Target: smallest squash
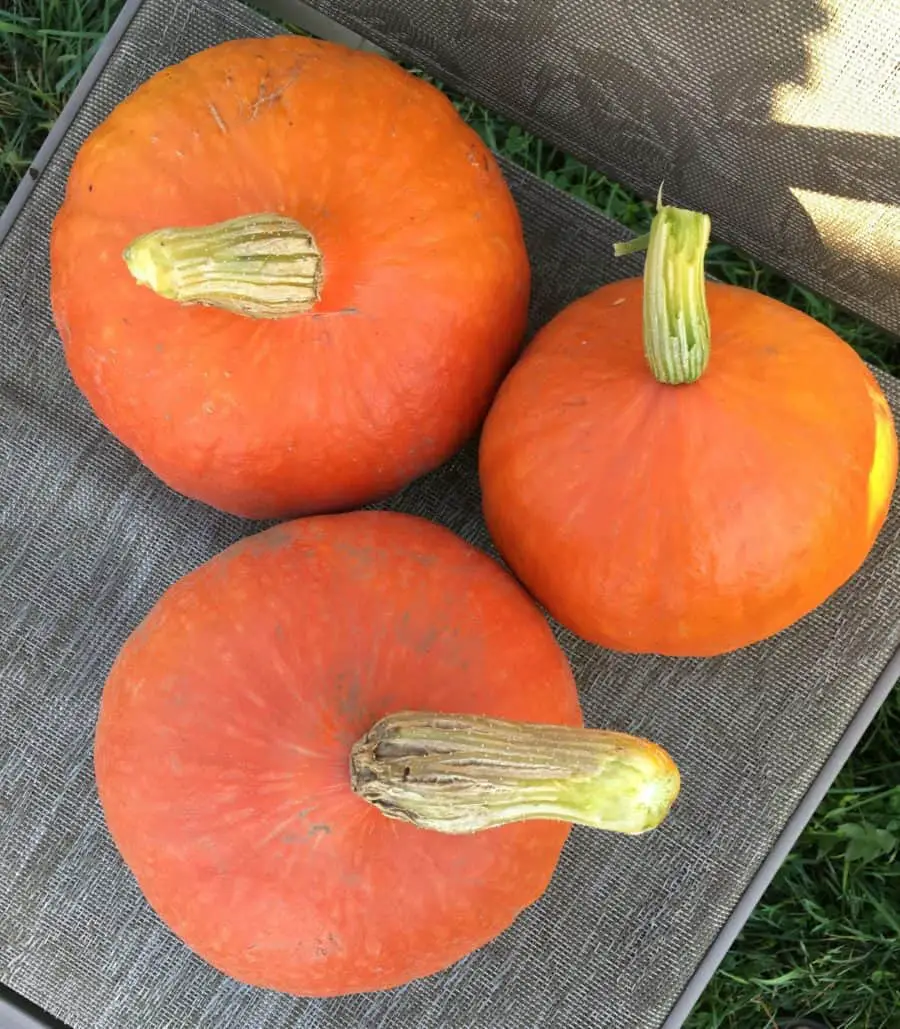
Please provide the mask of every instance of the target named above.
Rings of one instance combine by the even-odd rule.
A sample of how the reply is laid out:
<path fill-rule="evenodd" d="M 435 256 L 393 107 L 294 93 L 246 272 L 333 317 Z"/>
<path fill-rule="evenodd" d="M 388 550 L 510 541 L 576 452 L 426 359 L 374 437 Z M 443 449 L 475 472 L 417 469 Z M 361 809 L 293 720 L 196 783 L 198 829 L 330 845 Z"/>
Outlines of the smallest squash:
<path fill-rule="evenodd" d="M 897 441 L 891 412 L 878 384 L 860 357 L 831 330 L 795 309 L 746 289 L 704 281 L 703 260 L 710 229 L 708 216 L 660 204 L 649 235 L 644 276 L 609 284 L 570 305 L 540 332 L 505 381 L 490 411 L 481 440 L 480 469 L 485 518 L 497 546 L 518 577 L 560 622 L 588 640 L 622 651 L 701 657 L 731 651 L 778 633 L 818 606 L 861 566 L 884 522 L 897 475 Z"/>

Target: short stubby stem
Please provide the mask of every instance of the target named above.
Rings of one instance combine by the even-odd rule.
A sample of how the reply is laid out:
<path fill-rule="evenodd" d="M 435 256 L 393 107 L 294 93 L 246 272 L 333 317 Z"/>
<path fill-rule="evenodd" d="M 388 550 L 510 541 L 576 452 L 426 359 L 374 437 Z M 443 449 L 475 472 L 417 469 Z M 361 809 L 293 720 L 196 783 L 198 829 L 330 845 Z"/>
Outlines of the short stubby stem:
<path fill-rule="evenodd" d="M 261 213 L 194 228 L 160 228 L 135 239 L 122 255 L 134 279 L 162 296 L 180 303 L 213 306 L 255 319 L 275 319 L 295 316 L 312 308 L 319 298 L 323 274 L 321 254 L 311 233 L 293 219 L 279 214 Z"/>
<path fill-rule="evenodd" d="M 643 249 L 647 250 L 644 274 L 643 309 L 643 330 L 645 355 L 655 378 L 663 384 L 677 385 L 695 382 L 704 374 L 710 358 L 710 326 L 706 298 L 704 259 L 709 240 L 711 223 L 708 215 L 662 204 L 661 195 L 649 234 L 615 246 L 615 255 L 620 256 Z"/>
<path fill-rule="evenodd" d="M 531 818 L 559 820 L 627 834 L 638 834 L 654 828 L 664 820 L 680 789 L 679 770 L 665 750 L 652 742 L 622 733 L 566 726 L 525 723 L 468 715 L 402 712 L 384 717 L 353 746 L 350 763 L 351 785 L 356 794 L 376 806 L 383 814 L 424 828 L 449 833 L 468 833 Z"/>

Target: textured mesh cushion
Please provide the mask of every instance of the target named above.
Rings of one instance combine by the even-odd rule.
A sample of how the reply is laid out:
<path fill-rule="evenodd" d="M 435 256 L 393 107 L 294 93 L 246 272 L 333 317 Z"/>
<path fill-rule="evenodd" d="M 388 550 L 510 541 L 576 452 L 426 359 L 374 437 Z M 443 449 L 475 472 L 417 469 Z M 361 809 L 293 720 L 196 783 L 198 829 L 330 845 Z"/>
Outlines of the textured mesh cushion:
<path fill-rule="evenodd" d="M 525 1029 L 656 1029 L 900 639 L 900 512 L 896 508 L 866 568 L 824 607 L 776 640 L 719 660 L 682 661 L 615 655 L 558 633 L 575 667 L 587 723 L 643 733 L 667 745 L 684 771 L 684 796 L 661 831 L 635 840 L 575 829 L 549 891 L 505 935 L 445 973 L 387 994 L 308 1002 L 246 988 L 226 979 L 189 953 L 151 913 L 105 832 L 92 775 L 92 734 L 102 684 L 119 646 L 167 585 L 253 527 L 168 492 L 99 426 L 69 379 L 48 306 L 48 233 L 76 147 L 116 102 L 154 70 L 225 38 L 270 32 L 271 24 L 231 0 L 147 0 L 0 250 L 0 693 L 0 979 L 78 1029 Z M 546 321 L 564 304 L 603 281 L 635 272 L 641 262 L 611 261 L 611 244 L 622 232 L 599 215 L 515 170 L 507 169 L 525 220 L 535 271 L 533 325 Z M 390 505 L 436 519 L 482 547 L 486 545 L 471 447 L 450 464 L 408 489 Z M 895 409 L 900 405 L 898 383 L 884 380 Z"/>
<path fill-rule="evenodd" d="M 308 0 L 311 5 L 403 57 L 439 73 L 444 79 L 651 198 L 664 179 L 668 201 L 710 211 L 716 237 L 745 248 L 774 267 L 897 333 L 900 327 L 900 76 L 896 72 L 900 17 L 898 0 L 556 0 Z"/>

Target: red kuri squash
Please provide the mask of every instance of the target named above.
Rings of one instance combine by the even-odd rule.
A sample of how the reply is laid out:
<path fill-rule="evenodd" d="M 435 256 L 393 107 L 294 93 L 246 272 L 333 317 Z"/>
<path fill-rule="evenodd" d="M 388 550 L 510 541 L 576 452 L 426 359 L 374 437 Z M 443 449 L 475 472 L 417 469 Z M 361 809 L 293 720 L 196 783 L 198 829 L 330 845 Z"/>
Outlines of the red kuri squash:
<path fill-rule="evenodd" d="M 580 728 L 581 714 L 572 674 L 543 617 L 517 583 L 492 560 L 428 521 L 390 513 L 352 513 L 283 524 L 235 545 L 170 588 L 125 645 L 104 689 L 96 739 L 96 780 L 111 834 L 153 907 L 182 939 L 216 967 L 246 982 L 309 996 L 384 989 L 443 968 L 503 931 L 548 885 L 572 820 L 623 832 L 643 832 L 663 819 L 678 790 L 678 771 L 662 748 L 630 736 Z"/>
<path fill-rule="evenodd" d="M 479 453 L 484 512 L 492 537 L 518 577 L 560 622 L 589 640 L 623 651 L 705 656 L 740 648 L 783 630 L 821 603 L 861 566 L 886 517 L 897 470 L 897 443 L 892 417 L 882 391 L 863 361 L 834 332 L 797 310 L 746 289 L 703 281 L 703 258 L 710 230 L 707 216 L 660 205 L 650 235 L 645 276 L 606 285 L 568 307 L 540 332 L 504 382 L 486 422 Z"/>
<path fill-rule="evenodd" d="M 519 216 L 493 156 L 440 92 L 384 58 L 309 39 L 284 37 L 236 41 L 216 46 L 156 75 L 114 110 L 78 153 L 51 239 L 52 303 L 72 375 L 105 425 L 175 490 L 240 515 L 270 517 L 352 507 L 389 493 L 448 458 L 476 428 L 517 349 L 525 326 L 530 276 Z"/>

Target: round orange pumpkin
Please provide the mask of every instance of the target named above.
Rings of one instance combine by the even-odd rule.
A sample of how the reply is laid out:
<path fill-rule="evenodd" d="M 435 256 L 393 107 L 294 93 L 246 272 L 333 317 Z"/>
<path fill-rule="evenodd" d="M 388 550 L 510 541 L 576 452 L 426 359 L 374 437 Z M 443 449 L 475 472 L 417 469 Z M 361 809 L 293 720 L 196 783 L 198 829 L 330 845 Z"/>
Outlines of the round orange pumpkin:
<path fill-rule="evenodd" d="M 228 42 L 157 74 L 117 107 L 81 148 L 70 174 L 66 197 L 52 229 L 52 306 L 72 375 L 104 424 L 172 488 L 231 512 L 261 518 L 348 508 L 388 494 L 448 458 L 477 427 L 522 338 L 530 281 L 520 219 L 493 156 L 440 92 L 382 57 L 307 38 L 282 37 Z"/>
<path fill-rule="evenodd" d="M 399 514 L 366 512 L 319 517 L 281 525 L 238 543 L 170 588 L 124 646 L 103 691 L 95 748 L 97 786 L 111 834 L 153 908 L 186 943 L 216 967 L 245 982 L 303 995 L 326 995 L 384 989 L 440 970 L 505 929 L 546 888 L 573 820 L 626 832 L 644 831 L 661 821 L 678 791 L 678 771 L 660 747 L 628 736 L 583 729 L 575 685 L 564 655 L 531 599 L 498 564 L 433 523 Z"/>
<path fill-rule="evenodd" d="M 661 205 L 651 230 L 645 276 L 606 285 L 568 307 L 540 332 L 507 378 L 486 421 L 479 454 L 484 513 L 492 536 L 512 569 L 555 618 L 586 639 L 618 650 L 704 657 L 740 648 L 785 629 L 820 604 L 862 565 L 886 517 L 897 472 L 897 443 L 890 409 L 874 377 L 856 353 L 828 328 L 795 309 L 746 289 L 703 281 L 703 257 L 710 229 L 707 217 Z"/>

